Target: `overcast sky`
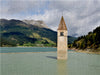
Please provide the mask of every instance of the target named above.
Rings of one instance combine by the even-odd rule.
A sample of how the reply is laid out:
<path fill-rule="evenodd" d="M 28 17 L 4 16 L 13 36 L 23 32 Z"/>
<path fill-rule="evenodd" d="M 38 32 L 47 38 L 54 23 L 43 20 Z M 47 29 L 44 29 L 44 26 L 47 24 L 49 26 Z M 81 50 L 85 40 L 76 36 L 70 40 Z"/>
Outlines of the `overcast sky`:
<path fill-rule="evenodd" d="M 100 0 L 0 0 L 0 18 L 11 19 L 21 19 L 19 20 L 27 19 L 42 20 L 52 29 L 56 31 L 58 27 L 62 14 L 63 15 L 67 26 L 68 32 L 69 35 L 74 36 L 78 36 L 85 35 L 89 32 L 96 28 L 98 26 L 100 26 Z"/>

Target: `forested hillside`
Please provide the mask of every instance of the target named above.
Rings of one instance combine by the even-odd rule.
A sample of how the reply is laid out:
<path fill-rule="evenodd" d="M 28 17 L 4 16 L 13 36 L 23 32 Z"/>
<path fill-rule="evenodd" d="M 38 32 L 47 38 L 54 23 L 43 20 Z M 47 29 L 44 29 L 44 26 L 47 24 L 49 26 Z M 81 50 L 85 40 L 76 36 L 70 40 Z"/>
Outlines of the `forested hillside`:
<path fill-rule="evenodd" d="M 0 19 L 0 46 L 4 47 L 13 46 L 34 46 L 45 47 L 43 46 L 52 47 L 56 47 L 57 37 L 57 32 L 50 29 L 45 25 L 42 25 L 45 23 L 41 21 L 38 21 L 34 23 L 32 21 L 31 19 L 31 22 L 29 21 L 26 22 L 25 20 L 25 22 L 20 20 L 16 20 L 12 19 L 13 20 Z M 72 43 L 76 38 L 69 36 L 69 40 L 70 39 L 69 41 L 68 39 L 69 43 Z M 35 26 L 37 25 L 38 23 L 38 26 Z M 34 24 L 35 24 L 36 25 L 32 25 Z"/>
<path fill-rule="evenodd" d="M 80 49 L 90 49 L 98 51 L 100 51 L 100 26 L 98 27 L 97 28 L 92 31 L 94 32 L 89 32 L 88 35 L 82 36 L 78 38 L 78 39 L 74 41 L 74 43 L 69 45 L 69 47 L 71 47 L 72 49 L 72 47 Z"/>

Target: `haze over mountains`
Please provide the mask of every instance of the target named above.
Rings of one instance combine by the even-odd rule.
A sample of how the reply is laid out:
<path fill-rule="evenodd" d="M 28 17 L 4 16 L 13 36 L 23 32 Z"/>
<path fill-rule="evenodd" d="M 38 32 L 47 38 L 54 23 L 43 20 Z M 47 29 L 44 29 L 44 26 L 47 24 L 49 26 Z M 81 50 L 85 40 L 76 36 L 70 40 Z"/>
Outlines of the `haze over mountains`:
<path fill-rule="evenodd" d="M 48 26 L 43 22 L 45 21 L 37 20 L 19 20 L 13 19 L 9 20 L 5 19 L 0 19 L 0 25 L 3 25 L 3 23 L 7 24 L 8 23 L 9 25 L 10 22 L 14 22 L 14 21 L 22 23 L 20 22 L 23 22 L 25 24 L 26 23 L 28 25 L 32 25 L 43 28 L 48 28 Z"/>
<path fill-rule="evenodd" d="M 48 28 L 48 26 L 43 22 L 45 21 L 37 20 L 38 21 L 32 20 L 23 20 L 23 22 L 24 22 L 28 24 L 29 24 L 43 28 Z"/>
<path fill-rule="evenodd" d="M 41 47 L 45 46 L 50 47 L 54 47 L 56 46 L 57 38 L 57 32 L 52 30 L 42 21 L 38 20 L 39 21 L 31 20 L 21 20 L 23 21 L 19 20 L 12 19 L 10 20 L 4 19 L 0 19 L 0 28 L 1 28 L 0 32 L 1 36 L 0 34 L 1 39 L 0 42 L 1 46 L 40 46 L 38 47 L 43 46 Z M 69 36 L 68 35 L 68 39 L 69 37 L 68 42 L 71 43 L 77 38 Z"/>

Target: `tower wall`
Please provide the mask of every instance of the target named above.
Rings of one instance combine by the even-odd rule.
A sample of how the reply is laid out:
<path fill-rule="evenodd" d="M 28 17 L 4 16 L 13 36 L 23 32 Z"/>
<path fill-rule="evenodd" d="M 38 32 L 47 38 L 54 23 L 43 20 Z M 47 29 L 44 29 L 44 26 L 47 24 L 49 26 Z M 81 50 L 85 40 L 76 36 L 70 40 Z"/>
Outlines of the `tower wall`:
<path fill-rule="evenodd" d="M 67 59 L 67 49 L 68 51 L 67 44 L 67 30 L 58 30 L 57 33 L 58 31 L 57 36 L 57 59 Z M 63 31 L 63 36 L 61 36 L 61 34 Z"/>

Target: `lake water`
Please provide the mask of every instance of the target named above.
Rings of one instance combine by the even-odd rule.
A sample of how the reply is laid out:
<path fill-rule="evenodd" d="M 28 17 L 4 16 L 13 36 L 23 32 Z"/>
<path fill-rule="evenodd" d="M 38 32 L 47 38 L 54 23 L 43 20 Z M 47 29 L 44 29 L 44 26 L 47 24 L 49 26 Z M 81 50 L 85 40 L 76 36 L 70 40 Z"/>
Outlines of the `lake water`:
<path fill-rule="evenodd" d="M 29 47 L 21 48 L 13 47 L 9 48 L 5 47 L 4 48 L 0 48 L 0 75 L 100 75 L 100 55 L 94 54 L 78 53 L 71 50 L 68 51 L 68 60 L 66 61 L 57 60 L 56 58 L 57 54 L 56 51 L 58 50 L 55 48 L 37 48 Z"/>

